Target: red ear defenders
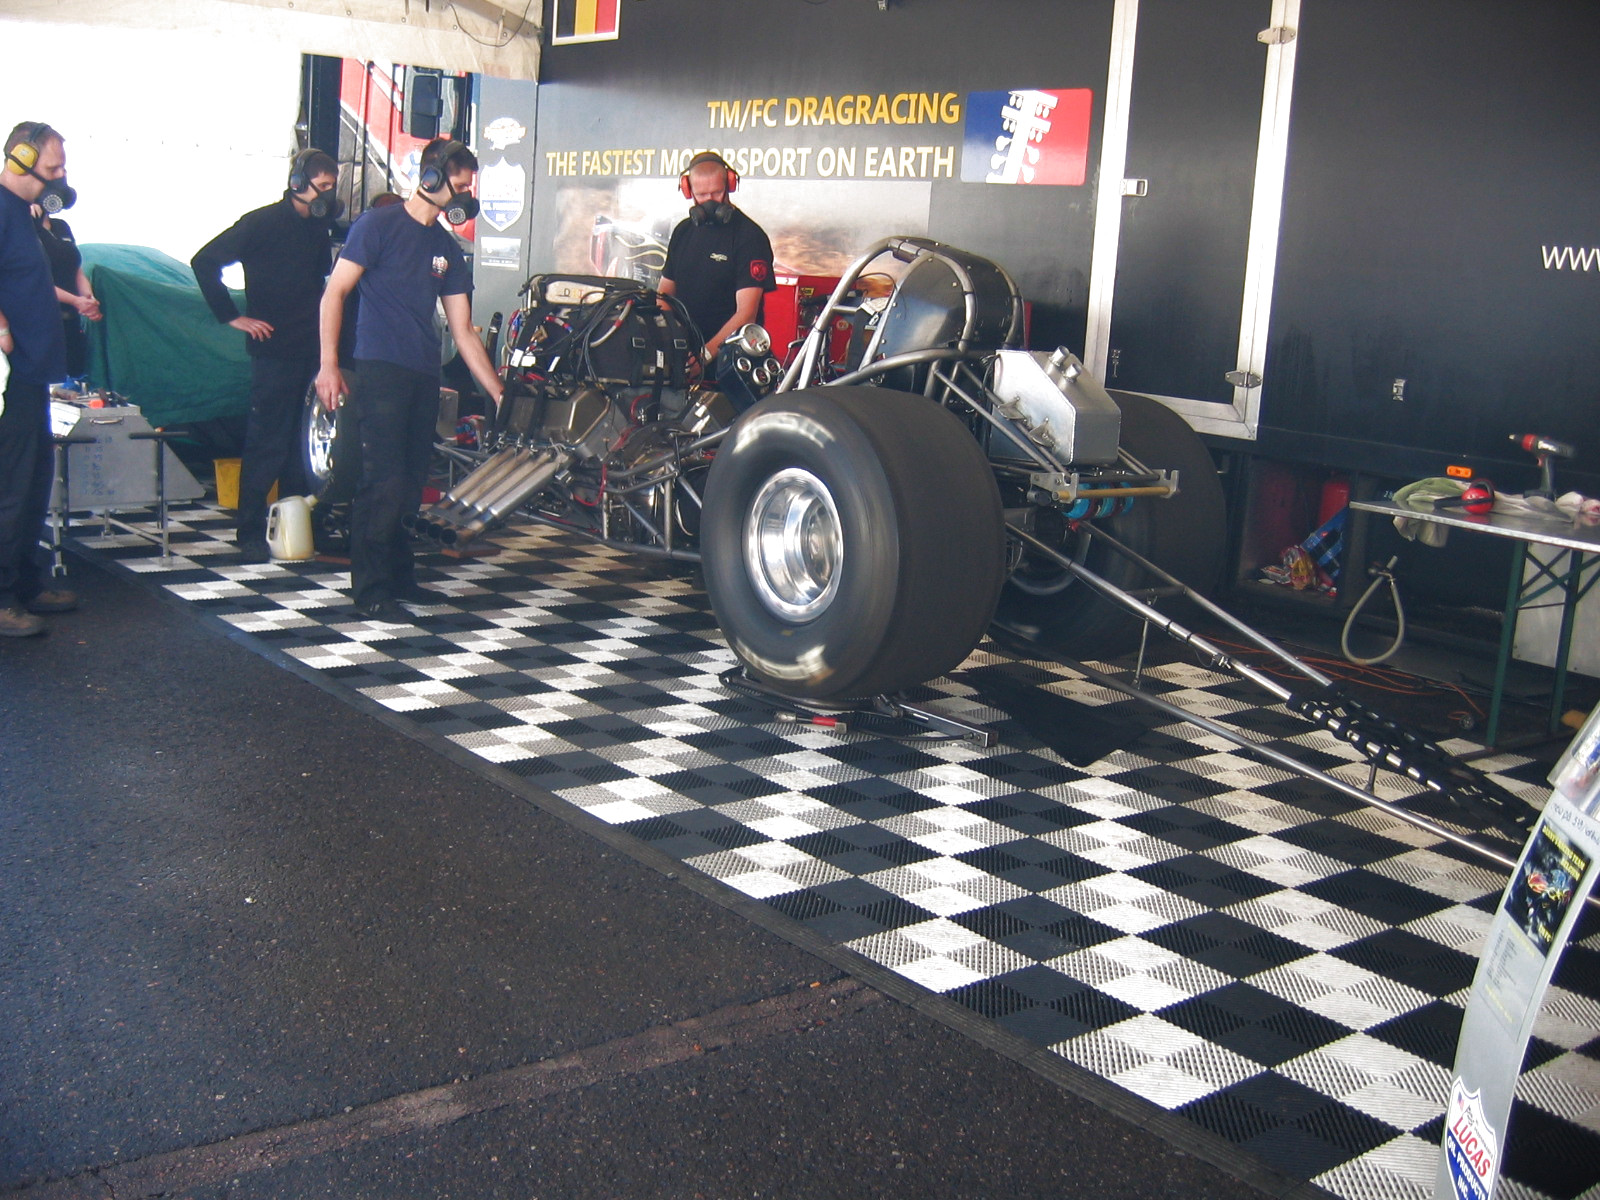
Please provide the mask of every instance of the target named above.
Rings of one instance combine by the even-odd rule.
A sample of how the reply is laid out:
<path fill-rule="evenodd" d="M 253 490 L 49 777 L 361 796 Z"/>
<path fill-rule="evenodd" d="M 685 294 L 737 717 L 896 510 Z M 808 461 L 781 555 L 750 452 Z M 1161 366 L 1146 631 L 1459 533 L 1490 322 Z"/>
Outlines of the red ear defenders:
<path fill-rule="evenodd" d="M 695 167 L 709 163 L 717 165 L 723 169 L 726 181 L 725 190 L 730 195 L 737 190 L 739 179 L 737 172 L 732 169 L 721 156 L 713 152 L 704 152 L 694 156 L 680 178 L 680 191 L 685 199 L 693 200 L 693 190 L 689 175 Z"/>
<path fill-rule="evenodd" d="M 1493 485 L 1489 480 L 1480 479 L 1469 483 L 1459 497 L 1451 497 L 1438 500 L 1433 504 L 1435 508 L 1459 507 L 1474 515 L 1485 515 L 1493 511 L 1496 497 Z"/>
<path fill-rule="evenodd" d="M 1493 485 L 1487 480 L 1477 480 L 1467 486 L 1462 495 L 1463 507 L 1469 513 L 1481 515 L 1491 512 L 1494 506 L 1496 497 Z"/>

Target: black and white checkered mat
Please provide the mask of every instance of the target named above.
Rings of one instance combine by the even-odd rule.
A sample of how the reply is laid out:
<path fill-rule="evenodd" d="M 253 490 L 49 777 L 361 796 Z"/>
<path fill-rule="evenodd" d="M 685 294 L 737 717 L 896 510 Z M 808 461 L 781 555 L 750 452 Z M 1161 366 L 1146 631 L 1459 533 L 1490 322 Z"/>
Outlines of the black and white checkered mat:
<path fill-rule="evenodd" d="M 501 554 L 476 560 L 422 559 L 420 576 L 441 600 L 408 626 L 361 621 L 349 610 L 346 570 L 322 563 L 229 566 L 231 516 L 199 505 L 175 512 L 172 559 L 141 538 L 81 531 L 80 543 L 274 649 L 815 932 L 1293 1175 L 1351 1200 L 1429 1196 L 1462 1006 L 1503 877 L 1441 840 L 1147 708 L 1053 663 L 1017 665 L 985 648 L 925 693 L 931 706 L 994 726 L 1002 740 L 990 750 L 959 741 L 900 741 L 864 724 L 842 734 L 776 718 L 770 707 L 725 691 L 717 676 L 734 663 L 697 588 L 626 555 L 539 528 L 500 535 Z M 1591 919 L 1567 953 L 1524 1068 L 1499 1198 L 1600 1197 L 1600 925 Z M 1365 787 L 1369 772 L 1349 748 L 1257 699 L 1245 684 L 1180 662 L 1146 670 L 1145 688 Z M 973 686 L 999 665 L 1130 730 L 1123 748 L 1076 767 Z M 1507 787 L 1543 803 L 1542 767 L 1508 753 L 1485 763 Z M 1379 795 L 1403 800 L 1411 786 L 1379 776 Z"/>

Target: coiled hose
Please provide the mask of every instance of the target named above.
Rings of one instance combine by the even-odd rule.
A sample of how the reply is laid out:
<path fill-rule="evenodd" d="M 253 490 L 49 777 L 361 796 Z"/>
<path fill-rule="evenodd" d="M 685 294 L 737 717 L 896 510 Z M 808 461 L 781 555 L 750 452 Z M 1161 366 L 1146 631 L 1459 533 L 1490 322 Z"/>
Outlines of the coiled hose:
<path fill-rule="evenodd" d="M 1355 665 L 1368 666 L 1384 662 L 1397 652 L 1403 642 L 1406 631 L 1406 622 L 1402 601 L 1395 582 L 1394 569 L 1398 561 L 1398 556 L 1394 556 L 1385 566 L 1371 568 L 1374 579 L 1351 610 L 1344 624 L 1341 634 L 1340 647 L 1345 659 Z M 1392 644 L 1378 656 L 1364 658 L 1358 657 L 1351 651 L 1349 642 L 1350 632 L 1363 608 L 1372 596 L 1387 581 L 1396 617 L 1397 630 Z"/>

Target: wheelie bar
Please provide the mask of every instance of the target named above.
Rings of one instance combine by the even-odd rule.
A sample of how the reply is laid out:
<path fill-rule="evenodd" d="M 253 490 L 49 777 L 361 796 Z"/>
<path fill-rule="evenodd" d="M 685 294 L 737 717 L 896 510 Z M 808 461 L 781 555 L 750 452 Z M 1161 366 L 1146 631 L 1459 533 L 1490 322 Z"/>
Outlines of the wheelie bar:
<path fill-rule="evenodd" d="M 1491 817 L 1504 835 L 1514 840 L 1524 840 L 1534 824 L 1535 812 L 1515 796 L 1497 786 L 1435 744 L 1419 736 L 1337 690 L 1332 688 L 1322 695 L 1290 697 L 1288 709 L 1360 751 L 1370 761 L 1440 794 L 1465 809 L 1473 808 L 1476 815 Z"/>
<path fill-rule="evenodd" d="M 1087 585 L 1177 641 L 1191 646 L 1213 667 L 1252 681 L 1302 718 L 1356 748 L 1374 766 L 1399 774 L 1452 804 L 1513 843 L 1520 843 L 1531 826 L 1532 814 L 1525 802 L 1434 744 L 1340 694 L 1331 680 L 1104 532 L 1091 527 L 1089 532 L 1213 614 L 1318 685 L 1311 695 L 1302 695 L 1244 664 L 1215 645 L 1018 527 L 1007 525 L 1010 535 L 1069 571 Z M 1226 725 L 1204 721 L 1202 727 L 1310 778 L 1334 785 L 1341 791 L 1506 865 L 1505 855 L 1459 835 L 1434 822 L 1254 742 Z M 1197 723 L 1201 720 L 1128 685 L 1116 690 Z"/>

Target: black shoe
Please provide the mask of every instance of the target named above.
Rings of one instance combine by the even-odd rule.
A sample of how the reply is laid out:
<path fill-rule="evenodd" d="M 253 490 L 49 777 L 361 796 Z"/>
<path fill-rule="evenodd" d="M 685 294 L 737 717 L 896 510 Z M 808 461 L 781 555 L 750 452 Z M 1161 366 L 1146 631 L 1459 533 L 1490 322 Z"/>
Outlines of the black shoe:
<path fill-rule="evenodd" d="M 394 588 L 394 598 L 399 601 L 424 606 L 444 603 L 447 599 L 440 593 L 422 586 L 414 582 L 411 582 Z"/>
<path fill-rule="evenodd" d="M 238 543 L 238 551 L 233 557 L 232 561 L 242 564 L 263 564 L 271 561 L 270 550 L 266 542 L 263 540 L 258 542 L 252 541 Z"/>
<path fill-rule="evenodd" d="M 69 612 L 77 608 L 79 602 L 76 593 L 63 588 L 42 590 L 23 602 L 23 607 L 31 614 L 53 614 Z"/>
<path fill-rule="evenodd" d="M 413 624 L 413 618 L 396 600 L 384 599 L 367 604 L 355 604 L 354 611 L 363 619 L 395 624 Z"/>
<path fill-rule="evenodd" d="M 47 625 L 39 617 L 28 612 L 19 605 L 0 607 L 0 637 L 28 637 L 44 633 Z"/>

